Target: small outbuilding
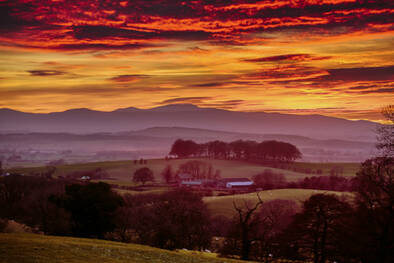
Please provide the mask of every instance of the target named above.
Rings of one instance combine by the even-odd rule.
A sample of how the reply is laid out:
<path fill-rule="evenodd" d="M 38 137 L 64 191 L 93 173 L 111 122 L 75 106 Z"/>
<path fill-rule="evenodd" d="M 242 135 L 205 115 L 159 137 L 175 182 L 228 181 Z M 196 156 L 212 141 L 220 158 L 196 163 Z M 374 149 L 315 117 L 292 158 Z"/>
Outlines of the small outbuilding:
<path fill-rule="evenodd" d="M 80 180 L 85 181 L 90 181 L 91 177 L 90 179 L 90 176 L 82 176 L 80 179 Z"/>
<path fill-rule="evenodd" d="M 191 187 L 202 187 L 203 184 L 201 180 L 197 180 L 193 181 L 183 181 L 179 184 L 182 186 Z"/>

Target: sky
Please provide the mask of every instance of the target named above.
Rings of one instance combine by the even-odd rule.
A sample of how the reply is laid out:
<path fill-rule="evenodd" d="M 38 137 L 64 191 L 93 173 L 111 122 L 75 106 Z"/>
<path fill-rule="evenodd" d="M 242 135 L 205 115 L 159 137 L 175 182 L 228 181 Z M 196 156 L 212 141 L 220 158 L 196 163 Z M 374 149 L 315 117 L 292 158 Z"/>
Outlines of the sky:
<path fill-rule="evenodd" d="M 190 103 L 203 107 L 210 107 L 238 111 L 260 111 L 299 114 L 320 114 L 351 119 L 383 121 L 378 109 L 394 102 L 394 1 L 312 0 L 307 1 L 197 0 L 193 1 L 163 0 L 41 0 L 0 0 L 0 108 L 8 108 L 28 112 L 53 112 L 76 108 L 87 108 L 106 111 L 129 107 L 148 108 L 177 103 Z"/>

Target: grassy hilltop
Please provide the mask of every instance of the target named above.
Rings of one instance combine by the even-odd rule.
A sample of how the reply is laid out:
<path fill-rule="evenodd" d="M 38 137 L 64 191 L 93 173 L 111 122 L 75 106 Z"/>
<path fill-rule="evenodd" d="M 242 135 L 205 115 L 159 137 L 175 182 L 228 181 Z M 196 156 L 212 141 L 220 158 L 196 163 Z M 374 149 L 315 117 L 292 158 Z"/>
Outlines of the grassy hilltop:
<path fill-rule="evenodd" d="M 100 240 L 65 237 L 48 236 L 33 234 L 8 234 L 0 233 L 0 263 L 62 263 L 66 262 L 71 263 L 95 263 L 100 262 L 107 263 L 169 263 L 229 263 L 246 262 L 222 258 L 217 258 L 215 254 L 190 251 L 182 251 L 176 252 L 145 246 Z"/>

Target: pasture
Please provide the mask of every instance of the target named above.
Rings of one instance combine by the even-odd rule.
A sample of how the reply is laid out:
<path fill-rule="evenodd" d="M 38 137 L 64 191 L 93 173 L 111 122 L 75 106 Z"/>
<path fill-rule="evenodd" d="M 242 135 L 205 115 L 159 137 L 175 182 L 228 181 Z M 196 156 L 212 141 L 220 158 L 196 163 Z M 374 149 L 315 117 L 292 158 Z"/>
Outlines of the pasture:
<path fill-rule="evenodd" d="M 199 160 L 212 165 L 215 170 L 218 169 L 222 178 L 246 177 L 250 178 L 266 169 L 270 169 L 276 173 L 281 173 L 285 176 L 287 181 L 291 182 L 309 176 L 314 176 L 314 174 L 308 174 L 300 170 L 310 169 L 315 170 L 320 169 L 324 172 L 320 175 L 329 175 L 330 168 L 337 166 L 343 166 L 343 176 L 354 176 L 359 168 L 360 164 L 356 163 L 295 163 L 291 166 L 297 168 L 301 171 L 288 170 L 268 167 L 261 164 L 242 161 L 230 160 L 196 159 L 174 159 L 170 160 L 158 159 L 147 160 L 147 164 L 134 164 L 132 160 L 124 161 L 92 162 L 90 163 L 70 164 L 58 166 L 54 176 L 65 176 L 73 172 L 95 170 L 93 169 L 102 168 L 107 172 L 110 178 L 109 180 L 104 180 L 109 183 L 127 185 L 132 185 L 131 179 L 135 171 L 142 167 L 149 167 L 153 172 L 157 182 L 163 181 L 159 173 L 168 165 L 171 165 L 173 172 L 176 172 L 179 166 L 184 163 L 191 160 Z M 43 171 L 46 167 L 30 167 L 28 168 L 13 168 L 8 171 L 15 172 L 26 174 L 33 172 Z"/>
<path fill-rule="evenodd" d="M 250 193 L 246 194 L 238 194 L 234 195 L 220 196 L 204 197 L 203 199 L 206 204 L 213 215 L 223 215 L 227 217 L 231 217 L 234 215 L 235 211 L 233 204 L 233 201 L 239 207 L 244 206 L 245 202 L 251 207 L 257 203 L 258 201 L 257 193 Z M 277 199 L 288 200 L 294 200 L 301 208 L 301 203 L 310 197 L 311 195 L 321 193 L 330 194 L 334 194 L 340 196 L 344 198 L 353 198 L 351 193 L 331 191 L 322 190 L 304 189 L 277 189 L 275 190 L 270 190 L 262 191 L 258 192 L 259 195 L 263 202 L 269 201 Z"/>

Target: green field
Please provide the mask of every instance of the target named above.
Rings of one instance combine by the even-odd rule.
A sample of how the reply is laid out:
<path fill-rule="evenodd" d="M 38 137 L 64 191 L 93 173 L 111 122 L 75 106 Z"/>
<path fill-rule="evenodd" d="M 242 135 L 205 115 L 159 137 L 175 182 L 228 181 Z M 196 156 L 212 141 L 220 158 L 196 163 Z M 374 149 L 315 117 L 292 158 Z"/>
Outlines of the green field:
<path fill-rule="evenodd" d="M 247 194 L 242 194 L 223 196 L 219 196 L 205 197 L 203 198 L 212 214 L 215 215 L 223 215 L 229 217 L 233 216 L 235 212 L 233 204 L 234 201 L 238 206 L 242 206 L 246 202 L 251 205 L 257 204 L 258 200 L 257 193 L 249 193 Z M 276 190 L 270 190 L 258 192 L 260 197 L 263 201 L 269 201 L 277 199 L 288 200 L 292 200 L 296 202 L 300 205 L 304 201 L 314 194 L 320 193 L 333 194 L 346 198 L 351 198 L 353 194 L 349 193 L 322 190 L 304 189 L 278 189 Z"/>
<path fill-rule="evenodd" d="M 147 165 L 135 164 L 131 161 L 121 161 L 99 162 L 63 165 L 59 166 L 54 176 L 64 176 L 72 172 L 92 170 L 99 168 L 105 169 L 111 179 L 108 183 L 113 183 L 126 185 L 131 184 L 131 178 L 136 169 L 146 166 L 153 170 L 155 176 L 157 181 L 161 181 L 160 173 L 164 169 L 166 165 L 171 165 L 174 172 L 178 169 L 179 165 L 188 161 L 196 159 L 176 159 L 172 160 L 156 159 L 148 160 Z M 267 169 L 267 167 L 260 164 L 252 163 L 243 161 L 225 160 L 197 159 L 203 161 L 212 165 L 214 169 L 220 169 L 222 178 L 241 177 L 251 177 Z M 354 176 L 359 168 L 359 163 L 295 163 L 293 166 L 304 169 L 309 168 L 314 170 L 318 169 L 322 169 L 323 173 L 322 175 L 328 175 L 331 168 L 338 165 L 344 167 L 344 176 Z M 309 174 L 287 170 L 272 168 L 268 168 L 275 172 L 284 174 L 288 181 L 294 181 L 307 176 L 313 176 L 313 174 Z M 11 169 L 8 171 L 28 174 L 34 172 L 42 171 L 46 167 L 33 167 L 29 168 L 17 168 Z"/>
<path fill-rule="evenodd" d="M 48 236 L 33 234 L 8 234 L 0 233 L 0 263 L 65 263 L 95 263 L 100 262 L 123 263 L 169 263 L 203 263 L 246 262 L 221 258 L 217 258 L 216 254 L 191 251 L 182 251 L 174 252 L 140 245 L 100 240 L 65 237 Z"/>

